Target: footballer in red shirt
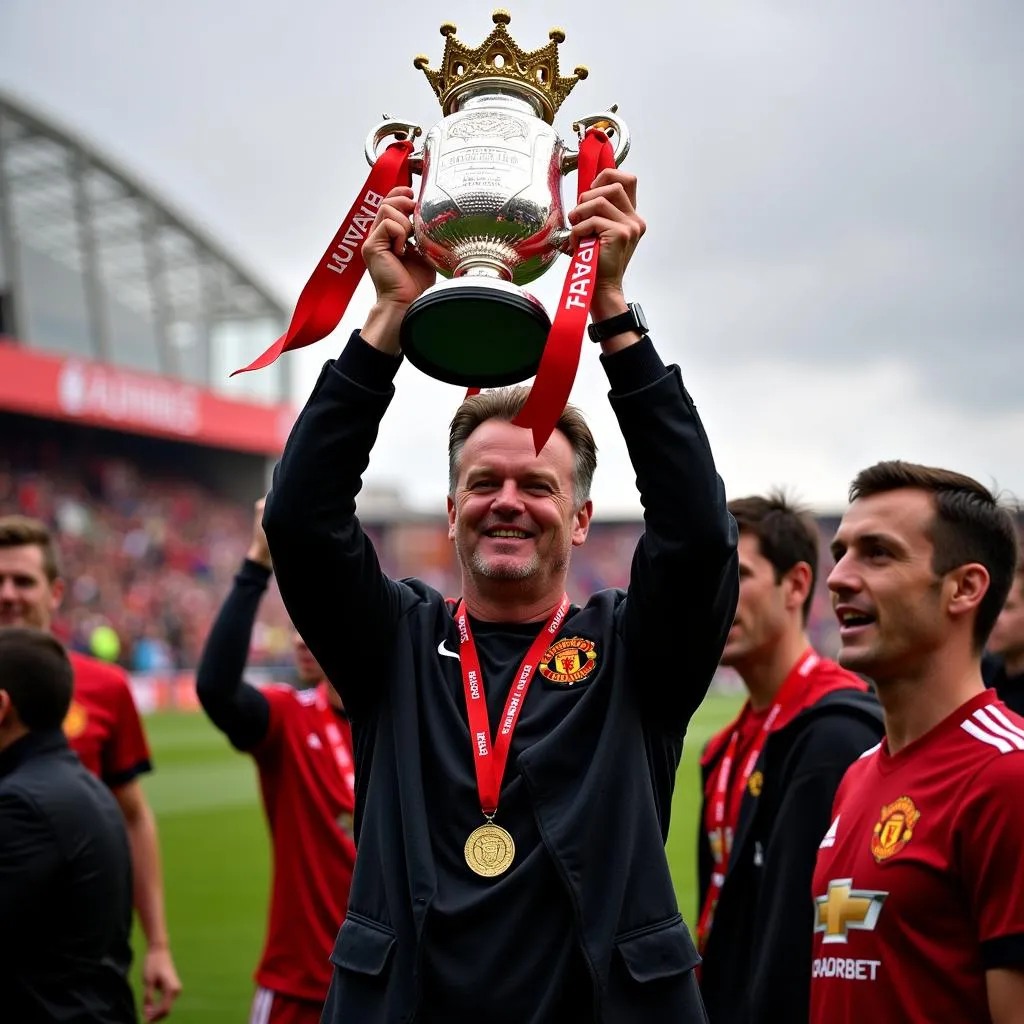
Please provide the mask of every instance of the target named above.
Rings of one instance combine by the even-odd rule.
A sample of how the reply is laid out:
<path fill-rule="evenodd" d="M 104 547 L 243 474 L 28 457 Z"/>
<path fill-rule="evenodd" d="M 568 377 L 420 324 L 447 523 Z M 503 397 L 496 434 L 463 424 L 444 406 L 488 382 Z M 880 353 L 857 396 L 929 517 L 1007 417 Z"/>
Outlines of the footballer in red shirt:
<path fill-rule="evenodd" d="M 70 650 L 69 656 L 75 675 L 74 696 L 64 723 L 64 731 L 72 748 L 88 770 L 115 790 L 151 770 L 150 752 L 126 673 L 118 667 Z"/>
<path fill-rule="evenodd" d="M 330 956 L 346 910 L 355 857 L 353 822 L 355 791 L 351 731 L 340 700 L 301 640 L 296 636 L 296 667 L 303 690 L 282 684 L 257 688 L 242 680 L 257 611 L 271 574 L 271 563 L 261 525 L 262 500 L 257 505 L 252 546 L 213 625 L 197 671 L 197 695 L 208 716 L 237 749 L 252 754 L 257 766 L 262 798 L 273 849 L 273 872 L 267 935 L 255 978 L 257 986 L 249 1024 L 318 1024 L 333 972 Z"/>
<path fill-rule="evenodd" d="M 164 893 L 156 824 L 138 777 L 151 769 L 150 754 L 126 673 L 118 667 L 75 653 L 70 654 L 75 674 L 73 699 L 64 727 L 69 743 L 89 770 L 108 784 L 122 810 L 131 845 L 135 907 L 148 947 L 142 964 L 143 1006 L 147 1022 L 166 1018 L 182 988 L 171 956 L 164 909 Z M 26 626 L 49 630 L 64 593 L 56 547 L 46 524 L 22 515 L 0 516 L 0 627 Z"/>
<path fill-rule="evenodd" d="M 837 792 L 831 825 L 820 843 L 813 884 L 815 910 L 810 1017 L 814 1024 L 862 1024 L 866 1021 L 1015 1023 L 1024 1019 L 1024 896 L 1019 870 L 1024 842 L 1024 720 L 1011 712 L 981 680 L 981 653 L 1010 587 L 1018 555 L 1014 519 L 979 482 L 952 472 L 890 461 L 862 471 L 851 488 L 851 502 L 832 544 L 836 564 L 828 580 L 841 629 L 840 664 L 872 677 L 883 709 L 886 737 L 850 767 Z"/>

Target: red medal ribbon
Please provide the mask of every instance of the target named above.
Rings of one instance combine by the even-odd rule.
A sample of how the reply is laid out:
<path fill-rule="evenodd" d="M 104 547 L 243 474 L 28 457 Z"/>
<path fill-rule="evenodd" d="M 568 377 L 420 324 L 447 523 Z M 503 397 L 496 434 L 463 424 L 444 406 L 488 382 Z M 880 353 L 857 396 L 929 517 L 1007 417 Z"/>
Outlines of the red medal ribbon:
<path fill-rule="evenodd" d="M 527 651 L 509 692 L 497 735 L 492 742 L 481 668 L 477 650 L 471 631 L 464 600 L 460 601 L 455 616 L 460 636 L 460 659 L 481 811 L 489 821 L 495 814 L 513 733 L 541 654 L 560 629 L 570 605 L 568 596 L 563 594 L 561 601 Z"/>
<path fill-rule="evenodd" d="M 415 148 L 410 140 L 395 141 L 378 157 L 358 198 L 343 221 L 327 250 L 300 294 L 287 331 L 260 356 L 247 366 L 235 371 L 232 375 L 262 368 L 274 362 L 281 353 L 305 347 L 325 337 L 337 327 L 366 269 L 361 250 L 382 202 L 391 190 L 400 185 L 412 185 L 408 159 Z"/>
<path fill-rule="evenodd" d="M 317 688 L 316 705 L 320 712 L 326 737 L 343 782 L 348 792 L 354 796 L 355 787 L 354 778 L 354 761 L 352 755 L 345 742 L 337 720 L 337 715 L 327 699 L 326 687 L 331 684 L 324 682 Z"/>
<path fill-rule="evenodd" d="M 539 454 L 555 427 L 568 401 L 574 382 L 596 280 L 600 248 L 600 241 L 595 237 L 581 240 L 572 256 L 556 313 L 529 397 L 513 423 L 532 430 L 535 450 Z M 581 143 L 578 160 L 578 188 L 577 199 L 592 188 L 594 179 L 601 170 L 615 168 L 613 148 L 604 132 L 591 127 Z"/>
<path fill-rule="evenodd" d="M 798 705 L 803 694 L 806 677 L 818 662 L 818 655 L 810 649 L 802 655 L 778 691 L 775 702 L 765 718 L 753 747 L 737 777 L 733 779 L 733 767 L 740 734 L 739 727 L 734 728 L 716 774 L 712 797 L 710 838 L 715 862 L 711 880 L 698 922 L 698 951 L 702 952 L 707 942 L 717 904 L 726 876 L 733 838 L 725 826 L 730 787 L 733 787 L 735 806 L 739 804 L 768 737 L 780 715 Z"/>

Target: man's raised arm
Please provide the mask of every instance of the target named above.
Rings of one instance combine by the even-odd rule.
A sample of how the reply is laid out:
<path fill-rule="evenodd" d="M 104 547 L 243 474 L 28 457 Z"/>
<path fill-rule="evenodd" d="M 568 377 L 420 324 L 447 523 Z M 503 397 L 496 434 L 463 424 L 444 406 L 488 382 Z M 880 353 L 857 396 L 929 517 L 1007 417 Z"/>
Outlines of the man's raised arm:
<path fill-rule="evenodd" d="M 201 706 L 214 725 L 223 732 L 238 750 L 249 751 L 266 739 L 270 725 L 270 706 L 266 695 L 243 678 L 258 610 L 272 573 L 271 559 L 262 526 L 264 499 L 256 502 L 256 515 L 252 540 L 244 561 L 235 577 L 232 588 L 218 612 L 205 643 L 196 671 L 196 693 Z"/>
<path fill-rule="evenodd" d="M 648 337 L 628 329 L 601 341 L 602 361 L 611 386 L 610 400 L 621 427 L 635 472 L 644 509 L 645 531 L 634 556 L 622 627 L 631 656 L 631 680 L 653 716 L 671 730 L 682 731 L 707 691 L 730 629 L 738 597 L 737 532 L 702 424 L 676 368 L 666 368 Z M 647 225 L 636 213 L 636 178 L 617 170 L 602 171 L 569 218 L 576 238 L 598 236 L 601 246 L 591 314 L 595 324 L 628 312 L 622 285 L 625 270 Z"/>
<path fill-rule="evenodd" d="M 681 732 L 706 694 L 720 658 L 735 613 L 739 589 L 736 526 L 727 508 L 725 493 L 701 422 L 675 366 L 655 378 L 653 345 L 642 362 L 640 357 L 629 366 L 612 364 L 612 358 L 623 362 L 627 352 L 606 359 L 606 370 L 613 385 L 610 400 L 620 424 L 636 474 L 646 527 L 634 555 L 622 627 L 631 657 L 631 677 L 645 704 L 666 727 Z M 631 374 L 637 387 L 629 391 Z"/>
<path fill-rule="evenodd" d="M 311 395 L 294 426 L 275 471 L 262 518 L 279 588 L 293 623 L 354 717 L 374 702 L 381 650 L 386 651 L 405 596 L 404 588 L 387 578 L 382 572 L 370 539 L 361 530 L 354 503 L 384 414 L 394 394 L 393 379 L 401 362 L 397 332 L 407 305 L 432 283 L 434 272 L 405 244 L 411 231 L 412 189 L 396 188 L 383 203 L 362 251 L 368 271 L 377 291 L 377 301 L 361 332 L 354 333 L 338 358 L 326 363 Z"/>

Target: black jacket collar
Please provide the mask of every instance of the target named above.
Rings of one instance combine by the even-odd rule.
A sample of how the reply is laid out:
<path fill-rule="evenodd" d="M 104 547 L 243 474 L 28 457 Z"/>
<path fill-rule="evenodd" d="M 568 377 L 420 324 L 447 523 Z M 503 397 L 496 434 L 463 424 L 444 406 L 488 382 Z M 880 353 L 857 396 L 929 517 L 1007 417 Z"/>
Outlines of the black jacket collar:
<path fill-rule="evenodd" d="M 31 732 L 15 741 L 0 752 L 0 778 L 9 774 L 30 758 L 43 755 L 68 748 L 66 737 L 60 728 L 56 728 Z"/>

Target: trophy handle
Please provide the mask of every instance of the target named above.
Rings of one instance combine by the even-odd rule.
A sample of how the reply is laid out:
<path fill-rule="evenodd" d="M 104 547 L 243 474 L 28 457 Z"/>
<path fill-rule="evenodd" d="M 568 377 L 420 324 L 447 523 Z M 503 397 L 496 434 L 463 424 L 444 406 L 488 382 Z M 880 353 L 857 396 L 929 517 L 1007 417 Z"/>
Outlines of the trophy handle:
<path fill-rule="evenodd" d="M 392 119 L 390 115 L 384 114 L 385 120 L 378 124 L 367 136 L 364 147 L 365 158 L 370 166 L 374 165 L 379 155 L 377 151 L 382 141 L 391 136 L 399 140 L 421 137 L 422 133 L 422 127 L 413 122 L 396 119 Z M 422 152 L 410 155 L 409 161 L 410 171 L 415 174 L 422 174 L 423 158 Z"/>
<path fill-rule="evenodd" d="M 616 167 L 620 166 L 630 149 L 630 132 L 624 121 L 616 115 L 617 104 L 613 104 L 609 110 L 599 114 L 588 115 L 575 121 L 571 127 L 581 136 L 589 127 L 596 127 L 606 132 L 609 136 L 614 148 L 614 159 Z M 568 151 L 563 154 L 561 162 L 561 172 L 564 176 L 578 168 L 578 151 Z"/>

